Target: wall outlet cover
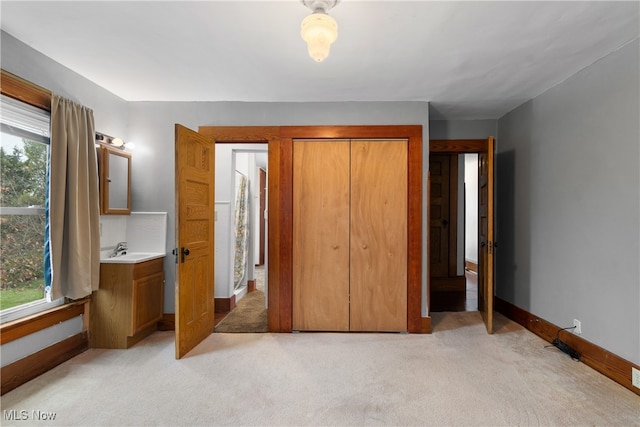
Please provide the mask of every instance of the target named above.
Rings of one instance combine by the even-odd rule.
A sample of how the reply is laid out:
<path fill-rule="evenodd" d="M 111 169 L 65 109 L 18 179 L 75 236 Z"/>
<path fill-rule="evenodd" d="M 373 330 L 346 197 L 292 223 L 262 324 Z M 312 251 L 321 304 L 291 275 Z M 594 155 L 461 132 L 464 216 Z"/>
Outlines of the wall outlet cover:
<path fill-rule="evenodd" d="M 574 330 L 573 328 L 573 333 L 577 335 L 581 335 L 581 321 L 576 319 L 574 319 L 573 322 Z"/>
<path fill-rule="evenodd" d="M 635 368 L 636 367 L 632 367 L 632 385 L 635 387 L 640 389 L 640 370 Z"/>

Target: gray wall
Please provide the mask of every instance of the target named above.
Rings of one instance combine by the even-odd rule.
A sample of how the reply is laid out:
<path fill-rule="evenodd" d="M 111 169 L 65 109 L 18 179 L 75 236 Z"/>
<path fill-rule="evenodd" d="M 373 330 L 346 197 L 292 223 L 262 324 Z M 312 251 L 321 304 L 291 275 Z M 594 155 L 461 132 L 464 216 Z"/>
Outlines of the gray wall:
<path fill-rule="evenodd" d="M 482 120 L 430 120 L 430 126 L 429 133 L 431 139 L 485 139 L 491 136 L 497 136 L 497 119 L 484 119 Z"/>
<path fill-rule="evenodd" d="M 129 136 L 136 144 L 132 165 L 132 177 L 133 211 L 164 211 L 169 212 L 168 253 L 175 241 L 174 144 L 174 124 L 178 123 L 195 130 L 200 126 L 254 126 L 305 125 L 373 125 L 414 124 L 423 126 L 424 164 L 428 164 L 426 144 L 429 139 L 428 102 L 302 103 L 254 103 L 232 102 L 132 102 L 130 106 Z M 175 304 L 175 263 L 170 257 L 165 260 L 165 312 L 173 313 Z M 426 249 L 423 253 L 423 286 L 426 286 Z M 426 206 L 423 206 L 423 237 L 426 232 Z M 426 303 L 423 299 L 423 309 Z"/>
<path fill-rule="evenodd" d="M 584 338 L 635 363 L 640 363 L 640 217 L 639 44 L 637 39 L 501 118 L 498 123 L 497 186 L 497 240 L 500 244 L 497 255 L 497 296 L 562 327 L 573 325 L 573 319 L 580 319 Z"/>
<path fill-rule="evenodd" d="M 66 98 L 91 108 L 94 112 L 95 130 L 109 135 L 121 137 L 127 142 L 127 117 L 128 103 L 124 100 L 28 46 L 2 30 L 0 35 L 2 64 L 3 69 Z"/>
<path fill-rule="evenodd" d="M 102 88 L 94 83 L 36 51 L 7 33 L 0 32 L 0 46 L 3 69 L 65 97 L 93 109 L 96 130 L 109 135 L 119 136 L 127 141 L 127 116 L 128 106 L 127 102 Z M 78 333 L 82 331 L 82 318 L 75 318 L 3 345 L 0 350 L 2 367 Z"/>

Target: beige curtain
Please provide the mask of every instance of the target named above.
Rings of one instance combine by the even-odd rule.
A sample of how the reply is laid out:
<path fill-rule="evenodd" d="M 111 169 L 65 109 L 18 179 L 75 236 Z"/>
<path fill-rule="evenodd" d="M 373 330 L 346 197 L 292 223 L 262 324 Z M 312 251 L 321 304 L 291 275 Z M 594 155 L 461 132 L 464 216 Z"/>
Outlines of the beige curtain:
<path fill-rule="evenodd" d="M 49 206 L 50 212 L 50 239 L 52 275 L 51 294 L 52 299 L 63 297 L 74 299 L 85 297 L 98 288 L 99 282 L 100 252 L 99 229 L 99 191 L 93 110 L 53 94 L 51 112 L 51 142 Z"/>

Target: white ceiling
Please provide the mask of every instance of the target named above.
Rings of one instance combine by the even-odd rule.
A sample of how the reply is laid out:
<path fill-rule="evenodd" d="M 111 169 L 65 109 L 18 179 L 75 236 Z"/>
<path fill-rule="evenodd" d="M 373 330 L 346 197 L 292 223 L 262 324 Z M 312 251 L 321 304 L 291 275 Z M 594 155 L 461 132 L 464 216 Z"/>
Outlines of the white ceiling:
<path fill-rule="evenodd" d="M 431 101 L 433 118 L 464 119 L 497 118 L 639 36 L 639 2 L 522 2 L 518 1 L 488 2 L 343 0 L 329 12 L 339 23 L 339 36 L 328 59 L 319 64 L 309 58 L 299 34 L 301 20 L 311 12 L 298 0 L 266 1 L 148 1 L 100 2 L 92 1 L 0 1 L 1 29 L 127 101 L 239 101 L 264 102 L 287 101 Z"/>

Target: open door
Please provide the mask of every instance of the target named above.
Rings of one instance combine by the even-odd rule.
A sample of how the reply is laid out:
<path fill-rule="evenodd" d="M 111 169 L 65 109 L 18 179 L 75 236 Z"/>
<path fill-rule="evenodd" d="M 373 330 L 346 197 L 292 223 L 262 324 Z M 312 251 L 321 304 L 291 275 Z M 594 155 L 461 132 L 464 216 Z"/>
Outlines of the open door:
<path fill-rule="evenodd" d="M 175 296 L 175 334 L 176 358 L 180 359 L 211 333 L 214 329 L 214 193 L 215 141 L 180 125 L 175 124 L 176 234 L 178 263 L 176 271 Z"/>
<path fill-rule="evenodd" d="M 493 333 L 493 312 L 494 290 L 494 254 L 495 250 L 494 231 L 494 142 L 493 136 L 488 138 L 486 151 L 479 153 L 479 182 L 478 202 L 479 206 L 478 219 L 479 247 L 478 280 L 478 305 L 489 334 Z"/>

